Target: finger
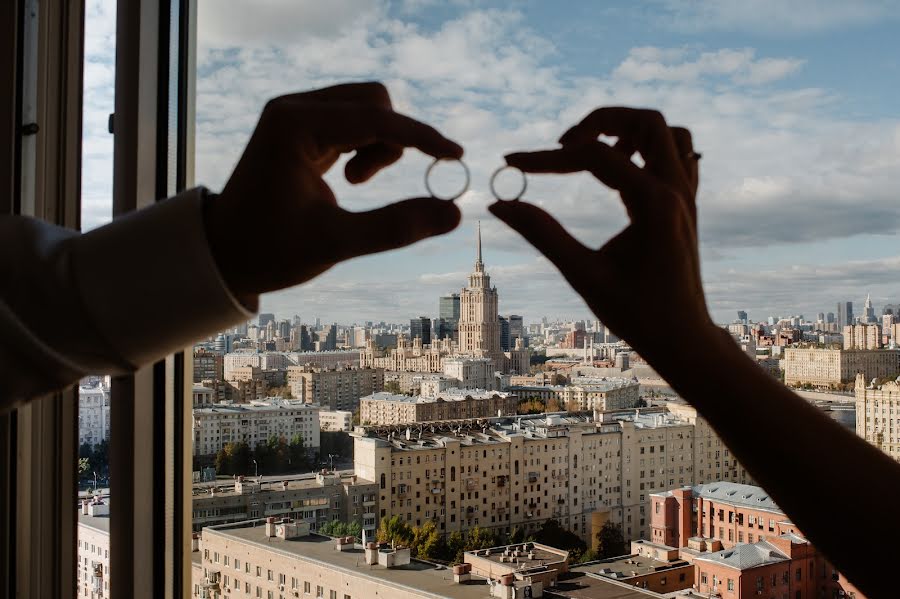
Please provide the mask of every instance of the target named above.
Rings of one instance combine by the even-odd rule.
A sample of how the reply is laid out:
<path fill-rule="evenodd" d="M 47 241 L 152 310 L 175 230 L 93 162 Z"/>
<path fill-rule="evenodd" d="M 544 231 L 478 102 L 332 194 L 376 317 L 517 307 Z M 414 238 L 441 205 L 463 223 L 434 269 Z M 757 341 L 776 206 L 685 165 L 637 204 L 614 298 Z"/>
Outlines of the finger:
<path fill-rule="evenodd" d="M 345 176 L 348 182 L 355 184 L 365 182 L 382 169 L 398 161 L 402 157 L 403 147 L 391 144 L 377 143 L 372 145 L 361 147 L 356 153 L 345 165 Z"/>
<path fill-rule="evenodd" d="M 682 166 L 691 185 L 691 189 L 696 193 L 699 175 L 698 170 L 699 162 L 694 153 L 691 133 L 687 128 L 679 127 L 671 127 L 672 136 L 680 158 Z"/>
<path fill-rule="evenodd" d="M 620 192 L 624 203 L 632 219 L 640 218 L 659 208 L 653 205 L 653 200 L 657 195 L 659 184 L 655 178 L 636 165 L 624 153 L 602 142 L 597 141 L 580 146 L 533 152 L 516 153 L 506 156 L 507 163 L 525 172 L 538 173 L 568 173 L 582 171 L 589 172 L 607 186 Z"/>
<path fill-rule="evenodd" d="M 374 81 L 346 83 L 323 88 L 284 96 L 280 99 L 292 101 L 341 102 L 365 102 L 386 108 L 392 108 L 390 96 L 386 86 L 380 82 Z"/>
<path fill-rule="evenodd" d="M 358 256 L 392 250 L 409 245 L 426 238 L 447 233 L 456 228 L 460 221 L 460 211 L 452 201 L 439 200 L 434 198 L 416 198 L 405 200 L 369 211 L 361 212 L 341 211 L 336 223 L 344 241 L 340 245 L 336 259 L 343 260 Z M 377 231 L 390 232 L 389 234 L 372 234 Z"/>
<path fill-rule="evenodd" d="M 602 134 L 626 139 L 642 155 L 647 169 L 670 184 L 685 186 L 689 183 L 681 166 L 677 150 L 669 128 L 662 114 L 656 110 L 637 109 L 622 107 L 604 107 L 594 111 L 565 133 L 559 140 L 562 145 L 579 145 L 594 141 Z"/>
<path fill-rule="evenodd" d="M 569 233 L 560 223 L 544 210 L 532 204 L 521 201 L 498 201 L 488 207 L 489 211 L 516 231 L 544 255 L 565 275 L 582 266 L 586 258 L 592 251 L 573 237 Z"/>
<path fill-rule="evenodd" d="M 413 147 L 436 158 L 461 158 L 463 154 L 462 147 L 444 136 L 433 127 L 405 115 L 376 106 L 356 103 L 331 103 L 318 105 L 312 114 L 304 114 L 299 124 L 307 128 L 314 127 L 314 133 L 321 142 L 347 150 L 382 142 L 403 147 Z"/>

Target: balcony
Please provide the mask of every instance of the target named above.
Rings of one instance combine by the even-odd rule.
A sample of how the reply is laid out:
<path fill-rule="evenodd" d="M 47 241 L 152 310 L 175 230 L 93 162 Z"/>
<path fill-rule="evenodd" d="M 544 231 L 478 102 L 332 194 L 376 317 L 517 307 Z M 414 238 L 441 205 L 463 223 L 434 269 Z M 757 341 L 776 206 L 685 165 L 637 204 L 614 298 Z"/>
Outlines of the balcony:
<path fill-rule="evenodd" d="M 374 507 L 376 504 L 375 498 L 370 500 L 364 500 L 361 504 L 365 507 Z"/>
<path fill-rule="evenodd" d="M 530 483 L 534 483 L 538 481 L 539 477 L 538 473 L 536 472 L 529 472 L 528 475 L 528 482 Z"/>

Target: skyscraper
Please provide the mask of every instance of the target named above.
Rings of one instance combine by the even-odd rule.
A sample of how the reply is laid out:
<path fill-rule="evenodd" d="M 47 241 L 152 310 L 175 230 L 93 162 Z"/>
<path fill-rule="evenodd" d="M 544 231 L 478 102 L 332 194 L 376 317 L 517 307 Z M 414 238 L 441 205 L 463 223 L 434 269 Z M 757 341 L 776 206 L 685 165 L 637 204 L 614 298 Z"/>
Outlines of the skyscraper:
<path fill-rule="evenodd" d="M 477 254 L 474 271 L 470 274 L 468 287 L 462 289 L 460 295 L 459 344 L 459 352 L 466 354 L 494 359 L 495 368 L 503 369 L 504 357 L 501 350 L 500 335 L 500 326 L 498 310 L 498 294 L 496 288 L 491 287 L 489 275 L 485 272 L 482 257 L 480 222 L 477 233 Z"/>
<path fill-rule="evenodd" d="M 442 339 L 447 336 L 447 331 L 449 331 L 449 336 L 456 340 L 458 337 L 458 324 L 460 316 L 460 295 L 457 293 L 439 297 L 439 319 L 444 324 L 438 336 Z"/>
<path fill-rule="evenodd" d="M 738 311 L 737 312 L 737 317 L 738 321 L 744 324 L 748 324 L 748 315 L 746 311 L 740 310 Z"/>
<path fill-rule="evenodd" d="M 423 345 L 431 345 L 431 319 L 424 316 L 420 316 L 410 320 L 410 339 L 420 338 Z"/>
<path fill-rule="evenodd" d="M 877 322 L 874 309 L 871 302 L 870 295 L 868 293 L 864 305 L 864 321 L 867 323 L 873 323 Z"/>
<path fill-rule="evenodd" d="M 524 331 L 524 327 L 523 316 L 512 314 L 508 316 L 509 324 L 509 348 L 515 348 L 515 340 L 521 338 L 523 341 L 523 346 L 527 347 Z"/>
<path fill-rule="evenodd" d="M 837 323 L 840 330 L 845 326 L 852 325 L 854 321 L 852 302 L 839 302 L 837 305 Z"/>
<path fill-rule="evenodd" d="M 505 352 L 510 351 L 510 327 L 509 320 L 503 316 L 498 317 L 500 328 L 500 342 L 501 350 Z"/>
<path fill-rule="evenodd" d="M 265 329 L 265 328 L 269 322 L 274 322 L 275 318 L 274 314 L 270 313 L 260 313 L 258 316 L 258 325 L 260 329 Z"/>

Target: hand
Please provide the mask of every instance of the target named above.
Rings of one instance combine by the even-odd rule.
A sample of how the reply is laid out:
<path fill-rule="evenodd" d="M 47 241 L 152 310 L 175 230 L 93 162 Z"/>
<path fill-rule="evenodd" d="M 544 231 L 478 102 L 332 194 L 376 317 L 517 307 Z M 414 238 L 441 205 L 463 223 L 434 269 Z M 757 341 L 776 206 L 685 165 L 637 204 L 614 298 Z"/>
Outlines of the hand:
<path fill-rule="evenodd" d="M 522 201 L 498 201 L 489 207 L 490 211 L 518 232 L 553 262 L 602 322 L 652 362 L 655 355 L 662 354 L 660 338 L 699 334 L 711 325 L 702 289 L 697 241 L 695 196 L 698 182 L 698 166 L 688 129 L 669 127 L 661 114 L 656 111 L 613 107 L 597 109 L 560 138 L 561 149 L 509 154 L 506 163 L 528 173 L 567 173 L 587 170 L 609 187 L 619 191 L 632 223 L 598 250 L 588 248 L 571 236 L 553 217 L 538 207 Z M 661 333 L 655 315 L 664 310 L 680 327 Z M 597 140 L 600 133 L 619 138 L 614 147 Z M 630 160 L 636 150 L 646 163 L 642 169 Z"/>
<path fill-rule="evenodd" d="M 399 160 L 405 147 L 413 147 L 436 158 L 460 158 L 464 150 L 429 126 L 394 111 L 386 88 L 378 82 L 341 85 L 277 98 L 268 102 L 246 149 L 220 196 L 208 200 L 205 219 L 210 245 L 225 282 L 240 300 L 307 281 L 339 262 L 358 256 L 398 248 L 428 237 L 449 232 L 459 224 L 460 214 L 454 203 L 433 198 L 408 199 L 370 211 L 354 213 L 341 208 L 323 176 L 343 153 L 356 151 L 345 167 L 346 180 L 354 184 L 365 182 L 382 169 Z M 261 260 L 256 249 L 258 239 L 265 244 Z"/>

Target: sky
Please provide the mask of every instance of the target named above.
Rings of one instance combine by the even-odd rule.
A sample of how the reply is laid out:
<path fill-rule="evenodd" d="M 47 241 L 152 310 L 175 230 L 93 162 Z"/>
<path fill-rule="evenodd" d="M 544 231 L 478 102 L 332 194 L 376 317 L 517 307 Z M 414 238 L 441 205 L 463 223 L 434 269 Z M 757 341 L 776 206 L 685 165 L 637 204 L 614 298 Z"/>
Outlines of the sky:
<path fill-rule="evenodd" d="M 622 105 L 658 108 L 670 123 L 689 127 L 702 157 L 698 215 L 705 290 L 715 320 L 728 323 L 741 308 L 753 319 L 833 311 L 838 300 L 861 304 L 869 292 L 876 307 L 900 301 L 900 100 L 900 43 L 896 35 L 900 12 L 895 1 L 756 0 L 605 2 L 373 0 L 200 0 L 198 14 L 196 182 L 216 191 L 223 186 L 268 98 L 345 81 L 380 80 L 387 85 L 396 109 L 431 124 L 464 146 L 473 184 L 458 201 L 464 220 L 456 232 L 398 251 L 348 261 L 303 286 L 263 296 L 261 310 L 349 324 L 370 321 L 401 322 L 418 315 L 437 316 L 439 295 L 460 291 L 474 263 L 476 222 L 481 222 L 486 267 L 499 291 L 501 314 L 522 314 L 526 320 L 592 318 L 589 310 L 547 260 L 485 209 L 491 201 L 487 180 L 509 151 L 552 147 L 560 134 L 597 106 Z M 112 109 L 114 1 L 92 0 L 88 9 L 85 84 L 84 224 L 87 229 L 109 221 L 112 142 L 105 121 Z M 598 247 L 627 224 L 619 199 L 588 175 L 534 176 L 524 198 L 549 210 L 582 241 Z M 362 210 L 425 193 L 423 177 L 430 160 L 410 149 L 399 163 L 359 187 L 343 181 L 341 162 L 326 176 L 343 206 Z M 338 243 L 342 233 L 317 223 L 284 223 L 274 220 L 248 224 L 234 236 L 259 248 L 259 268 L 266 268 L 266 235 L 315 235 L 324 243 Z M 677 317 L 666 313 L 666 289 L 659 289 L 660 316 Z"/>

